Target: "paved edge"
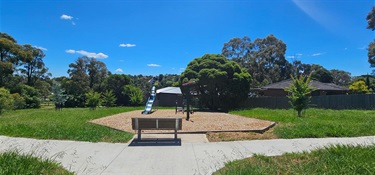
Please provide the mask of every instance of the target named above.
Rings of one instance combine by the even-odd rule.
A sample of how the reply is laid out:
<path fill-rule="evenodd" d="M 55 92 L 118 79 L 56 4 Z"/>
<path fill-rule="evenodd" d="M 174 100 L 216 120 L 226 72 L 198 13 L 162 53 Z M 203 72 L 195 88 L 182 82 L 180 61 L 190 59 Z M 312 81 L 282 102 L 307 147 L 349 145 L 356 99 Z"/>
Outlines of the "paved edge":
<path fill-rule="evenodd" d="M 263 133 L 265 132 L 276 125 L 276 122 L 272 122 L 271 124 L 267 126 L 260 129 L 254 129 L 236 130 L 210 130 L 192 131 L 177 131 L 178 134 L 206 134 L 210 132 L 250 132 Z M 174 132 L 142 132 L 142 134 L 174 134 Z"/>

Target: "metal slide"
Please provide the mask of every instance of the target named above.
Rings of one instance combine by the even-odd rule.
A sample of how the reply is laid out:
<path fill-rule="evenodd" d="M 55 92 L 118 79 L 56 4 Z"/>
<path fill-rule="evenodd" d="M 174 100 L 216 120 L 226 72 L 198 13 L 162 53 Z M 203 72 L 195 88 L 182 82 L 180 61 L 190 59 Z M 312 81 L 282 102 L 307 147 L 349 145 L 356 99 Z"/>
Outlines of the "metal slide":
<path fill-rule="evenodd" d="M 146 105 L 144 111 L 142 111 L 142 114 L 149 114 L 151 113 L 153 104 L 156 96 L 155 87 L 154 85 L 151 90 L 150 96 L 149 97 L 146 103 Z"/>

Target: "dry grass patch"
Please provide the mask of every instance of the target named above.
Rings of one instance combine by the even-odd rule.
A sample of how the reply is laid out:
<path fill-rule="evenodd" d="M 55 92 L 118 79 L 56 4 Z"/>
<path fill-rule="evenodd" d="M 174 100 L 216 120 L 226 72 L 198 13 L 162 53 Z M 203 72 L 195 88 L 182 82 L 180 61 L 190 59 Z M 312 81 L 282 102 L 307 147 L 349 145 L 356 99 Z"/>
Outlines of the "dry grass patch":
<path fill-rule="evenodd" d="M 271 128 L 271 129 L 263 133 L 247 132 L 210 132 L 206 134 L 209 141 L 210 142 L 214 142 L 231 141 L 250 140 L 258 140 L 275 139 L 280 138 L 273 134 L 273 128 Z"/>

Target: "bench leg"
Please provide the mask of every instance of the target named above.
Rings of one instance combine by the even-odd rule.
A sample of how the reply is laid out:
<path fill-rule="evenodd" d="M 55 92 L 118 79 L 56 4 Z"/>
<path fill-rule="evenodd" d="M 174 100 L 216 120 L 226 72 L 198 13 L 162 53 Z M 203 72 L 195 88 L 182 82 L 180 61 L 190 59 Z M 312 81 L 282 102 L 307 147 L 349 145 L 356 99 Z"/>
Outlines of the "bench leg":
<path fill-rule="evenodd" d="M 142 130 L 138 129 L 138 141 L 142 140 L 141 139 L 141 131 Z"/>
<path fill-rule="evenodd" d="M 175 129 L 174 139 L 177 140 L 177 129 Z"/>

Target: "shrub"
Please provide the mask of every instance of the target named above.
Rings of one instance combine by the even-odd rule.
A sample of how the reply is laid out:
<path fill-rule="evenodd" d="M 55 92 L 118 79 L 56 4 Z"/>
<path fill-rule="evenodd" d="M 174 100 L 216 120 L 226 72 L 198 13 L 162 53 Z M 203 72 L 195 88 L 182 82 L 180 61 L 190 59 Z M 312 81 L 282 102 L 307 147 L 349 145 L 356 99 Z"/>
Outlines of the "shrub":
<path fill-rule="evenodd" d="M 26 108 L 39 108 L 40 106 L 41 100 L 40 95 L 36 89 L 30 86 L 22 84 L 19 84 L 15 89 L 15 93 L 19 93 L 24 99 L 25 100 Z"/>
<path fill-rule="evenodd" d="M 96 92 L 92 91 L 88 91 L 90 92 L 85 93 L 86 99 L 87 97 L 86 102 L 86 104 L 89 108 L 93 110 L 97 108 L 96 107 L 100 105 L 100 94 Z"/>
<path fill-rule="evenodd" d="M 115 106 L 115 103 L 117 99 L 112 90 L 106 90 L 102 95 L 102 105 L 107 107 L 111 107 Z"/>
<path fill-rule="evenodd" d="M 137 106 L 142 104 L 143 102 L 143 93 L 140 89 L 136 89 L 138 90 L 131 92 L 130 97 L 130 104 L 134 106 Z"/>
<path fill-rule="evenodd" d="M 56 107 L 62 107 L 67 100 L 67 95 L 65 95 L 65 91 L 64 90 L 61 86 L 60 83 L 56 82 L 53 82 L 52 91 L 53 94 L 51 98 L 53 102 L 54 102 Z"/>
<path fill-rule="evenodd" d="M 314 90 L 312 86 L 310 85 L 309 84 L 311 80 L 311 74 L 308 76 L 300 75 L 296 77 L 291 76 L 293 82 L 290 86 L 290 87 L 284 90 L 290 93 L 287 97 L 290 99 L 289 103 L 291 104 L 292 108 L 298 112 L 298 116 L 301 117 L 301 114 L 302 110 L 307 108 L 311 98 L 310 93 Z"/>
<path fill-rule="evenodd" d="M 9 90 L 8 90 L 4 88 L 0 88 L 0 114 L 5 110 L 9 110 L 13 108 L 13 99 L 11 94 L 10 94 Z"/>
<path fill-rule="evenodd" d="M 143 93 L 141 89 L 135 86 L 131 85 L 126 85 L 124 88 L 124 89 L 123 93 L 127 96 L 129 97 L 130 105 L 137 106 L 142 104 L 143 102 Z"/>
<path fill-rule="evenodd" d="M 12 94 L 12 96 L 14 101 L 13 104 L 14 109 L 24 109 L 26 107 L 26 103 L 24 98 L 18 93 L 16 93 Z"/>
<path fill-rule="evenodd" d="M 360 80 L 360 81 L 355 82 L 350 85 L 349 88 L 353 93 L 358 94 L 365 94 L 370 92 L 368 87 L 364 81 Z"/>

